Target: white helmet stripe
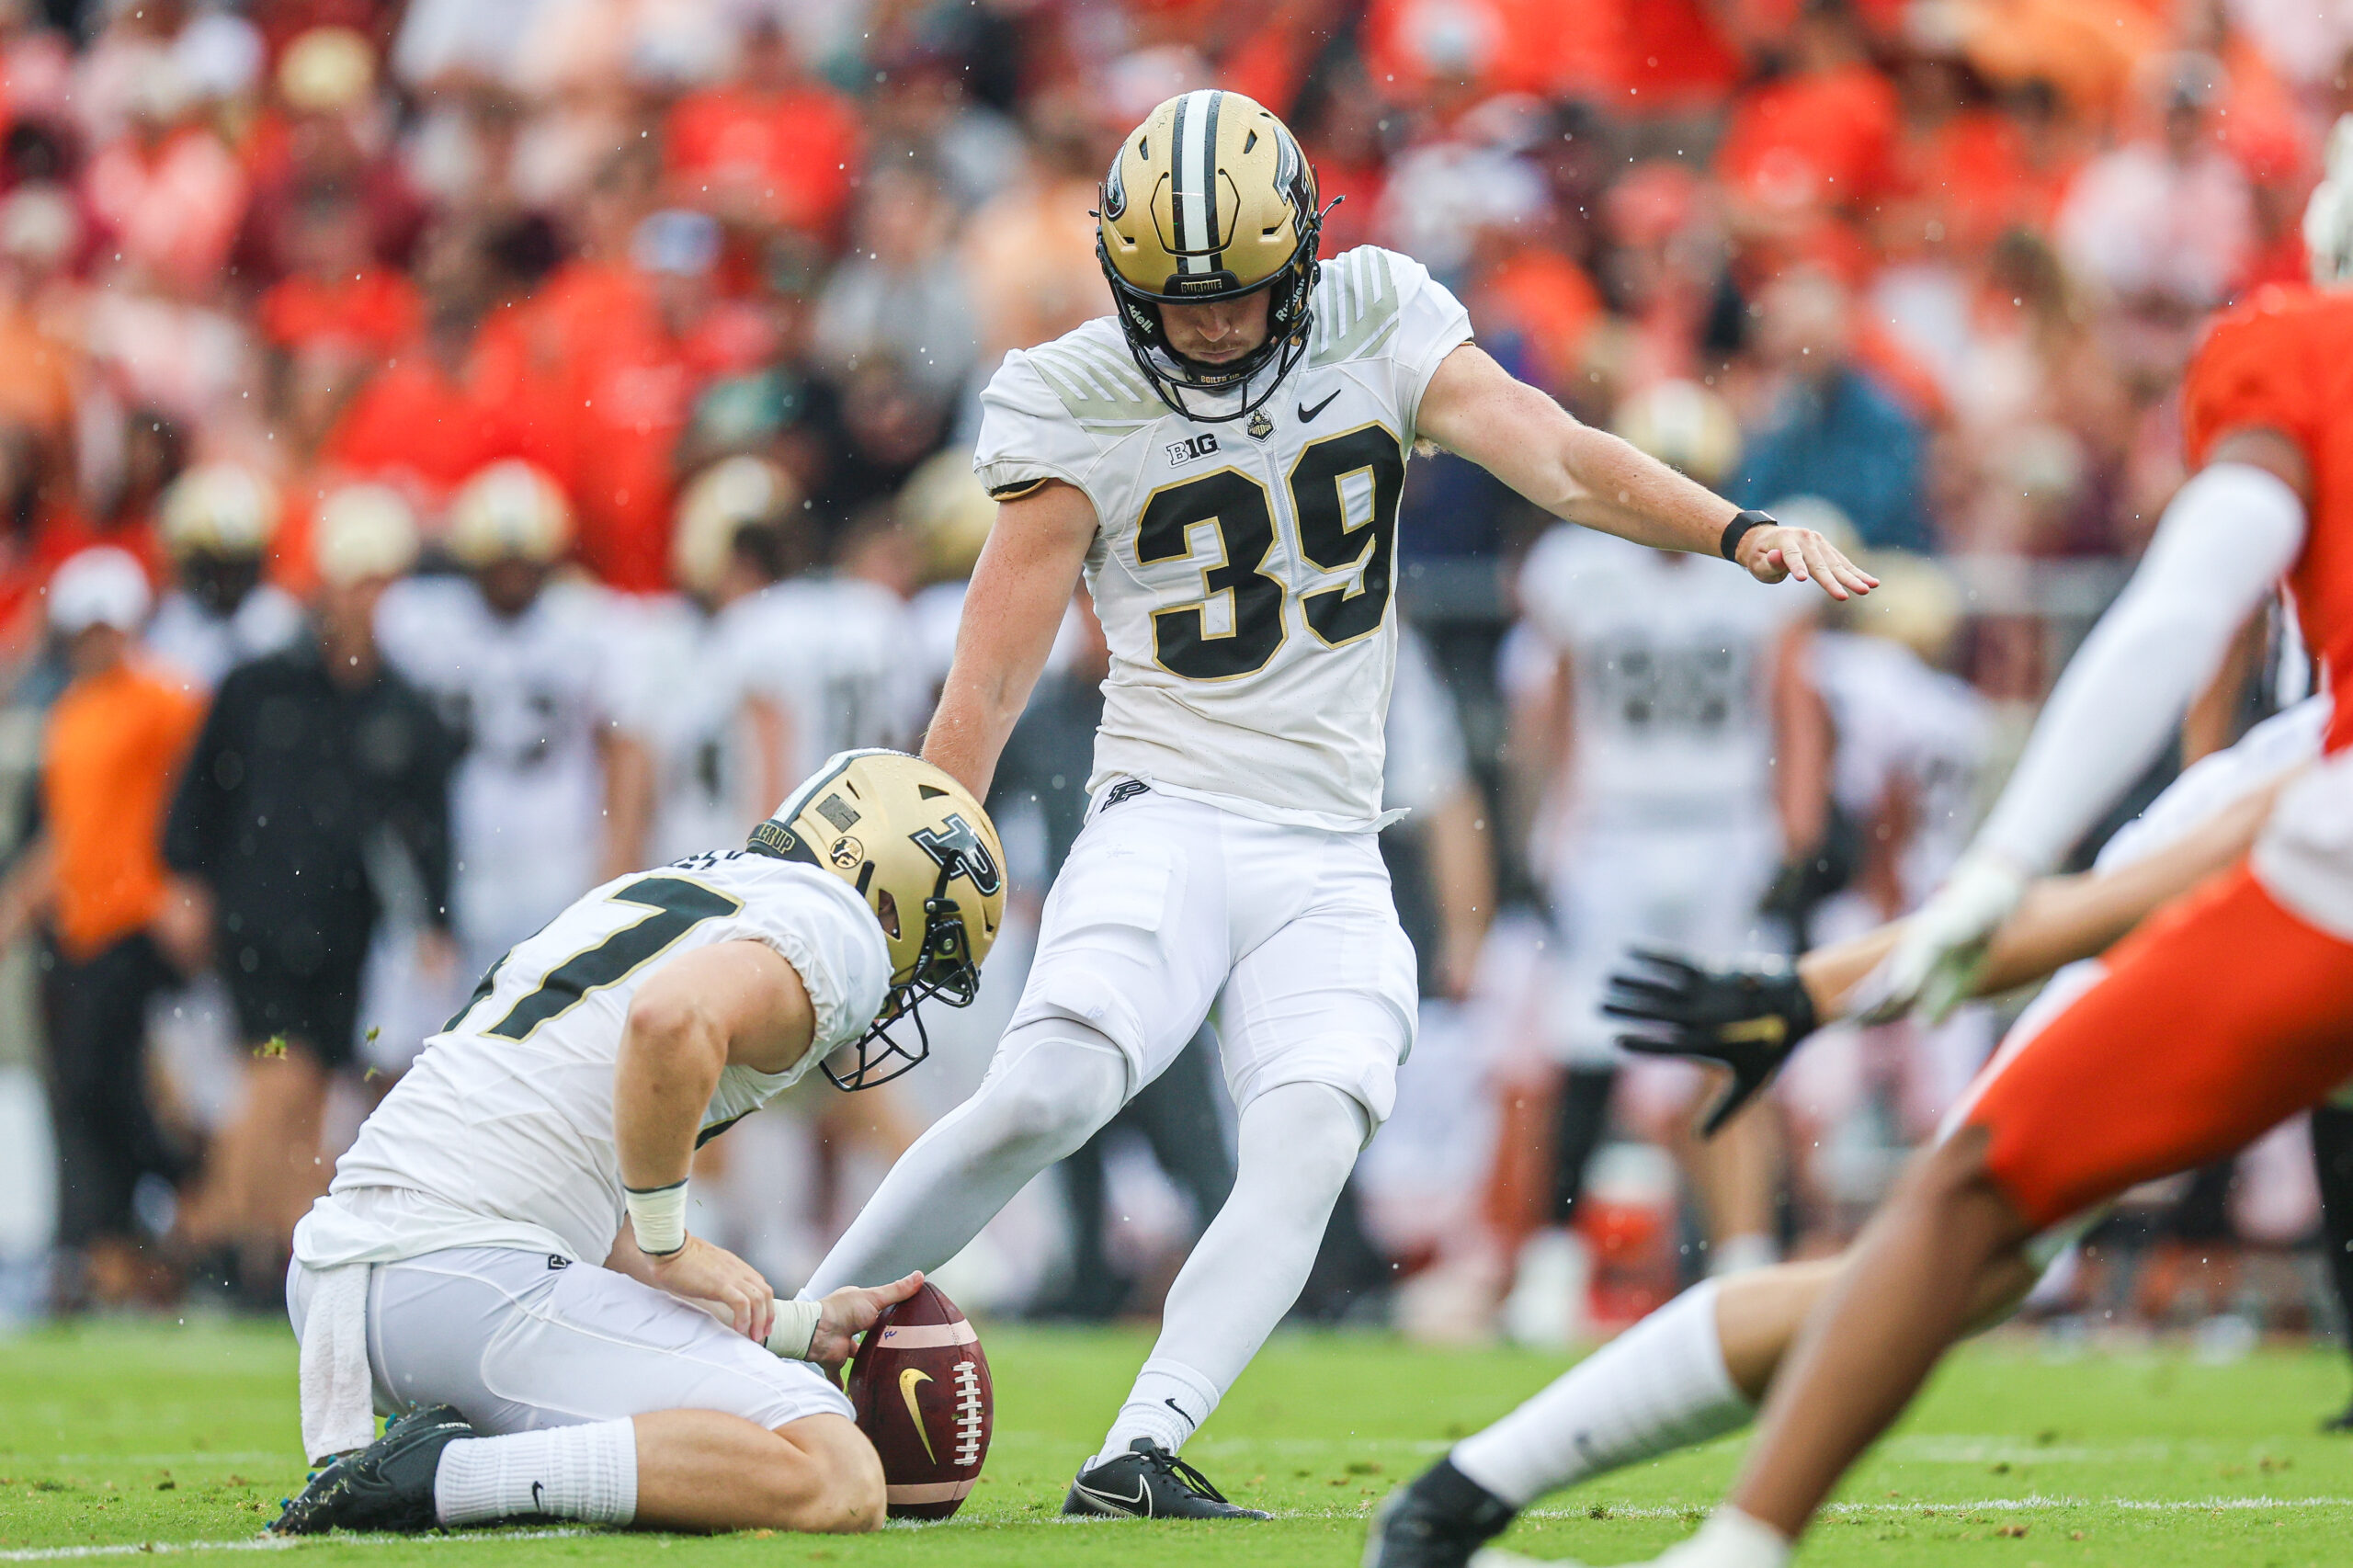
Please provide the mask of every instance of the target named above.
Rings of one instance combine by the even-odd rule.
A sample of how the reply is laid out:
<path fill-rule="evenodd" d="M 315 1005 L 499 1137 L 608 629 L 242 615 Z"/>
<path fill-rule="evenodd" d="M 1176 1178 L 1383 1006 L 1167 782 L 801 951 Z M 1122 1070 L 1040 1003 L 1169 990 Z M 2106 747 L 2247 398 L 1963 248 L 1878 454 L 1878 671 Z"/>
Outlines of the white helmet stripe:
<path fill-rule="evenodd" d="M 1219 91 L 1199 90 L 1186 94 L 1176 106 L 1174 128 L 1174 214 L 1176 222 L 1180 272 L 1205 273 L 1213 270 L 1213 259 L 1208 253 L 1214 241 L 1213 187 L 1215 163 L 1215 136 Z"/>

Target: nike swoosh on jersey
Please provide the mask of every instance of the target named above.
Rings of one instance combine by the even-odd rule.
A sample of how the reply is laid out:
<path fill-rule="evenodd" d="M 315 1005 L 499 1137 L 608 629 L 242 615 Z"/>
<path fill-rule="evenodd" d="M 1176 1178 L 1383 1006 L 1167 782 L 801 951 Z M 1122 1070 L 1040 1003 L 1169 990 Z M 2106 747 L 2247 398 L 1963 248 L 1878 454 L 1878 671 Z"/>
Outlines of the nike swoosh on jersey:
<path fill-rule="evenodd" d="M 1139 1476 L 1137 1494 L 1132 1497 L 1123 1497 L 1117 1494 L 1090 1487 L 1082 1481 L 1074 1483 L 1076 1490 L 1086 1496 L 1108 1505 L 1117 1505 L 1126 1508 L 1143 1507 L 1146 1517 L 1150 1517 L 1149 1485 L 1143 1477 Z"/>
<path fill-rule="evenodd" d="M 1302 423 L 1311 422 L 1341 394 L 1338 389 L 1315 404 L 1312 408 L 1303 403 L 1300 403 L 1296 410 L 1297 415 Z"/>

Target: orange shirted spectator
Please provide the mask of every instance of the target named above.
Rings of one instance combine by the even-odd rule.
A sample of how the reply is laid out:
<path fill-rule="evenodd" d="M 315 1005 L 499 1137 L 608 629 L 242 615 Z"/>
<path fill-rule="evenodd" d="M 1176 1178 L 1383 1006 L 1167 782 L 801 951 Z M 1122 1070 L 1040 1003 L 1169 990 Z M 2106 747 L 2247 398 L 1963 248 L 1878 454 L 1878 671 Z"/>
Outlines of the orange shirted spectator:
<path fill-rule="evenodd" d="M 329 179 L 287 193 L 278 222 L 275 246 L 287 273 L 262 294 L 256 320 L 265 341 L 286 352 L 338 347 L 367 358 L 389 358 L 415 337 L 423 321 L 423 303 L 415 285 L 403 273 L 382 266 L 379 259 L 374 221 L 359 193 Z"/>
<path fill-rule="evenodd" d="M 1363 33 L 1366 65 L 1375 89 L 1392 100 L 1411 99 L 1438 87 L 1472 86 L 1478 97 L 1511 92 L 1550 96 L 1567 88 L 1593 86 L 1616 65 L 1617 15 L 1621 0 L 1375 0 L 1366 17 Z"/>
<path fill-rule="evenodd" d="M 682 195 L 743 217 L 829 236 L 837 233 L 848 206 L 863 150 L 858 108 L 843 95 L 801 73 L 789 42 L 773 20 L 764 20 L 752 28 L 742 48 L 743 72 L 738 81 L 688 94 L 672 109 L 664 131 L 671 179 Z"/>
<path fill-rule="evenodd" d="M 1768 215 L 1785 216 L 1829 207 L 1863 208 L 1879 197 L 1888 186 L 1901 116 L 1895 86 L 1868 62 L 1850 17 L 1832 8 L 1807 12 L 1796 33 L 1796 70 L 1745 92 L 1736 105 L 1717 160 L 1717 173 L 1736 194 Z"/>
<path fill-rule="evenodd" d="M 83 191 L 89 211 L 112 236 L 123 257 L 187 288 L 199 287 L 216 276 L 226 262 L 245 214 L 250 191 L 246 172 L 219 138 L 200 123 L 173 126 L 168 104 L 146 104 L 131 132 L 97 151 L 83 175 Z"/>
<path fill-rule="evenodd" d="M 322 461 L 347 476 L 385 480 L 438 496 L 488 463 L 508 456 L 545 460 L 542 442 L 553 438 L 530 369 L 525 327 L 516 311 L 491 309 L 493 284 L 479 233 L 454 223 L 428 237 L 420 267 L 422 328 L 361 387 L 324 437 Z"/>
<path fill-rule="evenodd" d="M 414 338 L 421 321 L 421 305 L 415 289 L 398 273 L 369 271 L 340 279 L 324 279 L 305 274 L 291 275 L 272 287 L 260 301 L 258 319 L 264 339 L 278 348 L 296 349 L 336 343 L 388 358 Z"/>
<path fill-rule="evenodd" d="M 1518 249 L 1484 274 L 1474 292 L 1473 304 L 1483 331 L 1489 323 L 1517 331 L 1531 353 L 1540 384 L 1556 390 L 1567 388 L 1582 363 L 1587 335 L 1605 314 L 1600 295 L 1580 267 L 1552 245 L 1532 244 Z"/>
<path fill-rule="evenodd" d="M 672 458 L 689 421 L 695 397 L 713 369 L 712 347 L 698 331 L 709 316 L 721 240 L 717 225 L 705 214 L 672 209 L 654 213 L 638 224 L 627 264 L 584 261 L 568 266 L 526 310 L 531 342 L 560 358 L 540 367 L 550 405 L 564 411 L 542 463 L 563 481 L 577 511 L 579 560 L 608 585 L 631 593 L 658 593 L 668 586 L 669 534 L 676 480 Z"/>
<path fill-rule="evenodd" d="M 73 680 L 49 714 L 40 777 L 40 829 L 0 890 L 0 942 L 13 944 L 37 918 L 49 933 L 44 978 L 52 1112 L 60 1168 L 58 1242 L 74 1269 L 89 1269 L 96 1255 L 136 1250 L 131 1191 L 144 1175 L 177 1180 L 185 1167 L 158 1128 L 149 1103 L 143 1062 L 146 1006 L 153 995 L 202 961 L 203 917 L 167 872 L 161 853 L 162 824 L 175 778 L 203 717 L 203 704 L 171 676 L 143 669 L 131 652 L 151 600 L 144 571 L 129 554 L 104 547 L 82 552 L 61 567 L 49 585 L 49 620 L 66 642 Z M 83 1290 L 80 1278 L 60 1280 L 61 1294 L 70 1302 Z"/>

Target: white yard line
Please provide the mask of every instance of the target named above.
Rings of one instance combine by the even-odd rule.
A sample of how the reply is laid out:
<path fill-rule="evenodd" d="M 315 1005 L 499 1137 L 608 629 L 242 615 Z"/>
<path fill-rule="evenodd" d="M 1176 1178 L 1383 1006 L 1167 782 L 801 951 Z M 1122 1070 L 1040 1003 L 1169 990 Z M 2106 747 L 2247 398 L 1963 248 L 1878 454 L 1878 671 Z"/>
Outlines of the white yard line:
<path fill-rule="evenodd" d="M 1980 1513 L 2054 1512 L 2096 1507 L 2171 1514 L 2353 1509 L 2353 1497 L 2220 1497 L 2199 1500 L 2154 1500 L 2030 1495 L 1961 1502 L 1832 1504 L 1823 1511 L 1835 1516 L 1877 1517 L 1956 1517 Z M 32 1562 L 149 1554 L 280 1551 L 313 1544 L 360 1546 L 466 1544 L 488 1545 L 566 1539 L 613 1533 L 580 1528 L 512 1532 L 416 1535 L 345 1533 L 327 1538 L 259 1536 L 221 1540 L 160 1541 L 0 1551 L 0 1562 Z M 1603 1519 L 1676 1520 L 1702 1512 L 1697 1507 L 1608 1506 Z M 1278 1518 L 1364 1518 L 1363 1508 L 1283 1511 Z M 1590 1509 L 1529 1509 L 1520 1517 L 1540 1519 L 1591 1519 Z M 1051 1516 L 1040 1520 L 1005 1520 L 989 1522 L 1085 1525 L 1109 1521 L 1081 1517 Z"/>
<path fill-rule="evenodd" d="M 2099 1507 L 2161 1513 L 2188 1513 L 2288 1509 L 2353 1509 L 2353 1498 L 2340 1497 L 2239 1497 L 2200 1500 L 2158 1500 L 2030 1495 L 1965 1502 L 1831 1503 L 1822 1511 L 1838 1517 L 1896 1517 L 1959 1516 L 1981 1512 L 2042 1512 Z M 1700 1510 L 1668 1507 L 1621 1507 L 1607 1505 L 1606 1518 L 1677 1518 Z M 1556 1519 L 1591 1518 L 1591 1509 L 1530 1509 L 1520 1517 Z"/>
<path fill-rule="evenodd" d="M 331 1538 L 258 1536 L 228 1540 L 174 1542 L 161 1541 L 0 1551 L 0 1562 L 41 1562 L 132 1555 L 230 1551 L 267 1551 L 291 1549 L 329 1540 L 337 1545 L 367 1545 L 472 1543 L 547 1540 L 604 1533 L 584 1528 L 463 1535 L 339 1534 Z"/>

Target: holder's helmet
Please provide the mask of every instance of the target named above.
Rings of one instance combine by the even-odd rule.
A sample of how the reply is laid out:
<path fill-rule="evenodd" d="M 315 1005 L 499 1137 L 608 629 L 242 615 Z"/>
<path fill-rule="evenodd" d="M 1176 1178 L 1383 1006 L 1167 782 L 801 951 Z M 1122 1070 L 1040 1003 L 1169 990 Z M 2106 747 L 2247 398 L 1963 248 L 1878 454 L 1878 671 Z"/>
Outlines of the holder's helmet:
<path fill-rule="evenodd" d="M 883 1008 L 863 1034 L 837 1049 L 823 1066 L 836 1086 L 850 1091 L 886 1083 L 925 1061 L 930 1047 L 917 1005 L 935 998 L 952 1007 L 968 1006 L 977 994 L 978 971 L 1001 928 L 1006 893 L 1003 849 L 993 824 L 978 801 L 948 773 L 916 756 L 871 748 L 836 754 L 750 835 L 750 849 L 831 869 L 850 883 L 873 910 L 887 937 L 892 974 Z"/>
<path fill-rule="evenodd" d="M 1097 219 L 1097 256 L 1115 299 L 1121 331 L 1145 377 L 1170 409 L 1197 422 L 1222 423 L 1245 417 L 1262 406 L 1307 352 L 1321 222 L 1315 177 L 1291 132 L 1270 111 L 1241 94 L 1211 89 L 1185 93 L 1164 102 L 1123 142 L 1106 176 Z M 1270 291 L 1267 343 L 1233 362 L 1213 366 L 1191 364 L 1171 352 L 1158 307 L 1237 300 L 1263 290 Z M 1215 392 L 1242 386 L 1271 361 L 1277 372 L 1256 396 L 1230 413 L 1200 413 L 1179 402 L 1177 388 Z"/>

